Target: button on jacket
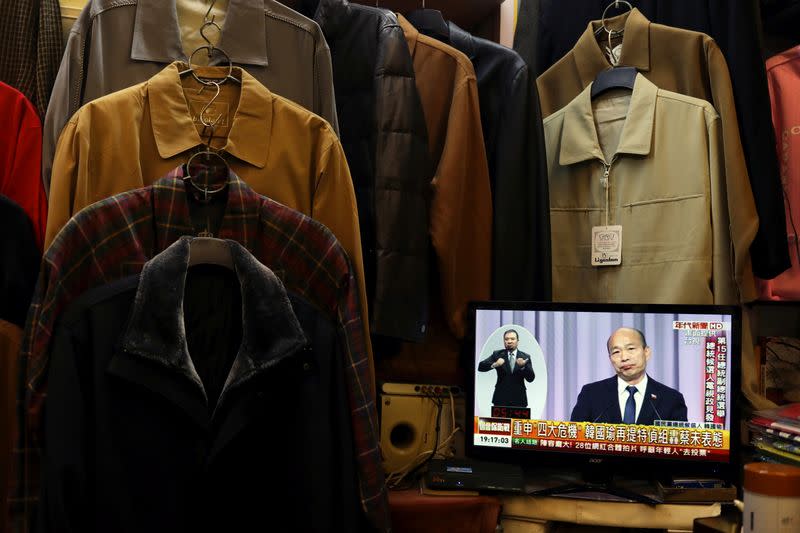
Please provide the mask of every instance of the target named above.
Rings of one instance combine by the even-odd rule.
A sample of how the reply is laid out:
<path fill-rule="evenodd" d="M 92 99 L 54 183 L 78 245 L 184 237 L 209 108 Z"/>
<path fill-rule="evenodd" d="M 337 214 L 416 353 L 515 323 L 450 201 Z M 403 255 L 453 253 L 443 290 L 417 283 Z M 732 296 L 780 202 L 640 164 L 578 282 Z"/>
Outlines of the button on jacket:
<path fill-rule="evenodd" d="M 754 286 L 748 251 L 758 223 L 746 183 L 741 175 L 725 175 L 720 117 L 708 102 L 659 89 L 643 76 L 638 74 L 632 94 L 620 96 L 610 93 L 592 102 L 590 94 L 591 85 L 566 107 L 546 119 L 544 125 L 547 144 L 552 224 L 554 299 L 564 301 L 708 304 L 738 304 L 753 296 Z M 591 243 L 593 226 L 622 225 L 622 266 L 591 266 Z"/>
<path fill-rule="evenodd" d="M 473 66 L 464 54 L 447 45 L 421 34 L 400 14 L 398 20 L 404 32 L 413 60 L 417 88 L 421 99 L 429 138 L 429 149 L 435 169 L 433 180 L 433 194 L 430 210 L 430 234 L 438 261 L 441 299 L 445 320 L 451 332 L 460 338 L 464 335 L 466 308 L 468 301 L 488 299 L 490 292 L 492 202 L 488 168 L 482 133 L 477 83 Z"/>
<path fill-rule="evenodd" d="M 468 57 L 474 66 L 479 92 L 481 121 L 492 187 L 493 211 L 492 298 L 516 300 L 549 300 L 551 296 L 550 234 L 546 161 L 538 93 L 528 67 L 517 53 L 494 42 L 475 37 L 450 22 L 450 44 Z"/>
<path fill-rule="evenodd" d="M 156 532 L 245 531 L 262 522 L 271 531 L 293 531 L 299 522 L 306 531 L 365 531 L 359 503 L 343 374 L 344 360 L 337 348 L 335 326 L 308 302 L 288 294 L 277 277 L 238 243 L 227 241 L 234 269 L 211 265 L 188 266 L 193 238 L 183 237 L 146 264 L 141 275 L 85 293 L 64 315 L 55 332 L 45 423 L 44 474 L 38 531 Z"/>
<path fill-rule="evenodd" d="M 100 97 L 145 81 L 175 60 L 188 60 L 182 46 L 175 0 L 91 0 L 83 10 L 71 30 L 45 118 L 42 176 L 49 191 L 53 159 L 59 134 L 72 115 L 84 104 Z M 337 126 L 329 51 L 318 25 L 309 19 L 273 0 L 229 0 L 219 44 L 235 64 L 245 67 L 249 73 L 276 93 L 295 102 L 326 119 L 336 130 Z"/>
<path fill-rule="evenodd" d="M 613 28 L 625 28 L 620 64 L 635 67 L 659 88 L 710 101 L 720 115 L 725 166 L 728 179 L 742 177 L 748 181 L 761 219 L 757 236 L 751 250 L 755 272 L 765 277 L 773 277 L 788 267 L 783 217 L 778 211 L 783 204 L 780 188 L 771 172 L 762 173 L 758 158 L 750 162 L 754 173 L 748 177 L 737 115 L 737 111 L 725 58 L 716 43 L 705 34 L 650 23 L 637 9 L 606 21 Z M 595 79 L 597 74 L 610 66 L 594 35 L 594 30 L 599 27 L 599 21 L 593 21 L 570 52 L 538 78 L 538 83 L 543 116 L 548 116 L 566 105 Z"/>
<path fill-rule="evenodd" d="M 70 119 L 59 141 L 49 203 L 49 217 L 45 245 L 49 245 L 71 215 L 94 202 L 148 184 L 189 159 L 193 149 L 203 144 L 197 115 L 214 94 L 208 90 L 198 95 L 199 84 L 192 76 L 180 77 L 178 72 L 186 65 L 174 63 L 146 82 L 90 102 Z M 363 316 L 368 317 L 357 209 L 353 185 L 341 143 L 328 123 L 301 107 L 269 91 L 246 71 L 236 68 L 233 73 L 241 77 L 241 85 L 225 83 L 215 105 L 224 118 L 216 127 L 214 145 L 230 154 L 231 168 L 257 192 L 310 216 L 328 227 L 344 247 L 351 259 L 359 286 Z M 197 69 L 203 76 L 226 74 L 224 67 L 206 67 Z"/>
<path fill-rule="evenodd" d="M 35 242 L 38 247 L 42 247 L 47 221 L 47 199 L 40 178 L 41 146 L 42 136 L 41 123 L 31 102 L 20 92 L 12 87 L 0 82 L 0 114 L 3 118 L 4 127 L 0 129 L 0 193 L 22 207 L 33 225 Z"/>
<path fill-rule="evenodd" d="M 388 515 L 378 440 L 375 397 L 356 286 L 347 255 L 331 233 L 320 224 L 296 211 L 257 194 L 233 173 L 229 178 L 227 196 L 221 207 L 215 201 L 206 206 L 193 201 L 183 182 L 184 170 L 178 167 L 149 187 L 123 193 L 94 204 L 72 218 L 47 251 L 26 327 L 21 356 L 27 372 L 22 388 L 28 390 L 27 419 L 28 429 L 18 447 L 25 455 L 16 459 L 20 474 L 28 472 L 17 492 L 17 501 L 25 501 L 29 509 L 38 491 L 37 453 L 43 396 L 54 324 L 69 304 L 86 291 L 140 272 L 146 262 L 182 236 L 207 232 L 214 236 L 239 242 L 279 276 L 288 290 L 306 299 L 336 324 L 336 339 L 346 360 L 343 371 L 347 385 L 351 423 L 354 435 L 362 503 L 372 524 L 382 530 Z"/>
<path fill-rule="evenodd" d="M 414 341 L 424 338 L 427 328 L 428 316 L 430 239 L 428 233 L 428 211 L 430 182 L 432 171 L 428 155 L 427 132 L 422 107 L 415 83 L 413 64 L 403 33 L 394 14 L 385 10 L 350 3 L 345 0 L 312 0 L 305 2 L 304 13 L 318 22 L 331 49 L 337 110 L 341 131 L 341 139 L 352 177 L 357 197 L 372 333 Z"/>

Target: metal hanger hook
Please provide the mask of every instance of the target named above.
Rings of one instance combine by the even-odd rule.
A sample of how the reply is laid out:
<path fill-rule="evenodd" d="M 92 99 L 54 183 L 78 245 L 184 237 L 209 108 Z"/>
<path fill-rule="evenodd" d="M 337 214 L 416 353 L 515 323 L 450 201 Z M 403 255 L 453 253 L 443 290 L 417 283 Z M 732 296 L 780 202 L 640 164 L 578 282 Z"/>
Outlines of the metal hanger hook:
<path fill-rule="evenodd" d="M 607 5 L 607 6 L 604 10 L 601 17 L 601 27 L 600 29 L 604 30 L 611 35 L 612 33 L 617 34 L 622 33 L 622 30 L 611 30 L 607 28 L 606 23 L 607 13 L 612 7 L 617 9 L 621 8 L 619 4 L 623 4 L 627 7 L 629 11 L 633 10 L 633 6 L 630 2 L 623 0 L 616 0 Z"/>
<path fill-rule="evenodd" d="M 210 20 L 209 21 L 209 16 L 217 0 L 211 0 L 210 3 L 209 7 L 207 11 L 204 16 L 204 21 L 213 23 L 214 21 L 215 15 L 212 15 Z"/>
<path fill-rule="evenodd" d="M 199 117 L 200 121 L 204 126 L 213 128 L 220 120 L 222 117 L 221 113 L 212 123 L 207 122 L 204 116 L 206 112 L 220 94 L 221 92 L 220 82 L 210 82 L 208 83 L 215 86 L 216 92 L 214 96 L 208 101 L 199 113 Z M 213 136 L 213 129 L 212 134 Z"/>
<path fill-rule="evenodd" d="M 205 31 L 211 26 L 216 27 L 218 34 L 222 32 L 222 28 L 213 20 L 214 17 L 212 16 L 212 20 L 205 22 L 201 27 L 199 31 L 201 36 L 207 44 L 209 48 L 209 52 L 208 54 L 210 58 L 215 48 L 214 44 L 210 40 L 205 34 Z"/>

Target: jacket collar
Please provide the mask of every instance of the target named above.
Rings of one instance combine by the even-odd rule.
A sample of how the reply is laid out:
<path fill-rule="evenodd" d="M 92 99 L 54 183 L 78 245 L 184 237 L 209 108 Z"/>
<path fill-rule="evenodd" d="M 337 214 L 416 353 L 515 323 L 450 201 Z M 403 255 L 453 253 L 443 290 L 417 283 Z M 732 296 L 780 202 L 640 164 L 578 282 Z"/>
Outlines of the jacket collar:
<path fill-rule="evenodd" d="M 404 33 L 405 38 L 409 47 L 410 53 L 413 59 L 420 33 L 404 16 L 398 13 L 397 16 L 398 22 Z"/>
<path fill-rule="evenodd" d="M 203 144 L 192 120 L 181 82 L 179 72 L 187 67 L 185 63 L 174 62 L 146 82 L 152 128 L 160 157 L 167 159 Z M 243 69 L 236 67 L 232 73 L 241 79 L 239 104 L 235 112 L 224 150 L 241 160 L 259 168 L 264 168 L 267 160 L 271 134 L 273 94 Z M 224 67 L 194 67 L 200 76 L 219 76 L 228 70 Z"/>
<path fill-rule="evenodd" d="M 592 159 L 605 160 L 598 140 L 591 98 L 591 82 L 574 100 L 564 108 L 564 120 L 561 133 L 561 142 L 559 164 L 568 165 Z M 646 155 L 650 154 L 656 101 L 658 88 L 641 74 L 637 74 L 628 110 L 616 154 Z"/>
<path fill-rule="evenodd" d="M 635 8 L 629 12 L 606 20 L 607 27 L 614 28 L 624 27 L 623 47 L 620 59 L 620 66 L 634 66 L 641 72 L 648 72 L 650 68 L 650 28 L 651 22 Z M 591 83 L 599 72 L 611 67 L 594 33 L 601 25 L 601 21 L 592 21 L 577 42 L 572 52 L 581 81 L 584 87 Z"/>
<path fill-rule="evenodd" d="M 160 364 L 185 376 L 205 394 L 202 383 L 189 355 L 183 317 L 183 297 L 193 237 L 183 236 L 147 263 L 142 271 L 134 303 L 125 332 L 121 340 L 121 347 L 124 353 Z M 302 349 L 306 341 L 283 286 L 273 272 L 259 262 L 245 249 L 235 241 L 227 240 L 227 244 L 230 250 L 242 297 L 242 340 L 219 399 L 219 406 L 229 391 Z"/>
<path fill-rule="evenodd" d="M 184 235 L 197 235 L 199 228 L 194 228 L 187 198 L 186 186 L 182 181 L 185 175 L 185 166 L 180 166 L 171 171 L 152 185 L 153 191 L 154 232 L 155 236 L 154 250 L 163 250 Z M 227 185 L 228 191 L 222 221 L 214 236 L 223 239 L 234 240 L 249 250 L 256 250 L 258 246 L 258 237 L 261 231 L 259 225 L 263 223 L 260 218 L 260 207 L 263 203 L 272 201 L 259 195 L 235 174 L 231 170 Z"/>
<path fill-rule="evenodd" d="M 316 9 L 311 18 L 320 26 L 329 44 L 336 39 L 347 26 L 351 13 L 352 7 L 347 0 L 319 0 Z"/>
<path fill-rule="evenodd" d="M 451 46 L 464 53 L 469 58 L 471 62 L 474 62 L 477 56 L 475 39 L 471 34 L 465 31 L 452 22 L 448 22 Z"/>
<path fill-rule="evenodd" d="M 187 60 L 182 48 L 177 12 L 175 1 L 157 0 L 138 0 L 136 11 L 130 58 L 134 60 L 168 63 L 177 60 Z M 262 1 L 230 0 L 220 38 L 219 47 L 225 50 L 233 63 L 248 65 L 267 66 L 268 62 L 266 39 L 266 20 Z"/>

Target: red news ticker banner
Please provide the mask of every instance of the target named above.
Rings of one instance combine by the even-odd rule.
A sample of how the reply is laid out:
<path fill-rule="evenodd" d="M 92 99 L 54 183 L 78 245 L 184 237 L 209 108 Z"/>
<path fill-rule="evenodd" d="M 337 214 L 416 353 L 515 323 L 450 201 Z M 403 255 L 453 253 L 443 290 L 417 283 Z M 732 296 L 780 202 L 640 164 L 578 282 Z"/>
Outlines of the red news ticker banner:
<path fill-rule="evenodd" d="M 725 323 L 714 321 L 684 321 L 678 320 L 673 322 L 673 330 L 682 330 L 684 334 L 683 341 L 687 344 L 699 344 L 702 338 L 702 352 L 704 371 L 704 375 L 702 395 L 704 399 L 704 423 L 709 424 L 716 424 L 723 427 L 727 416 L 727 374 L 728 342 Z"/>
<path fill-rule="evenodd" d="M 726 336 L 711 336 L 706 338 L 704 355 L 705 365 L 704 396 L 705 400 L 704 417 L 705 422 L 711 423 L 724 424 L 728 413 L 726 401 L 727 388 L 727 365 L 728 345 Z"/>
<path fill-rule="evenodd" d="M 717 461 L 725 461 L 729 458 L 730 434 L 728 430 L 697 427 L 672 427 L 620 424 L 599 424 L 595 423 L 474 417 L 474 445 L 481 446 L 520 449 L 533 449 L 596 454 L 653 457 L 667 457 L 677 459 L 690 458 Z"/>

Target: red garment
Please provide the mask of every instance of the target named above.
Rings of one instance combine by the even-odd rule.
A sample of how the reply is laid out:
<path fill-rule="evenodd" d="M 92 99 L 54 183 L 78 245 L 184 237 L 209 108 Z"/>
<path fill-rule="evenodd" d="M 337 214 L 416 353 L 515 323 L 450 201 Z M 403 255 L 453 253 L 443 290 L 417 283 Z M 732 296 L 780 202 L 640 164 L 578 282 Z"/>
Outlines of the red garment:
<path fill-rule="evenodd" d="M 759 298 L 763 300 L 800 300 L 800 241 L 797 236 L 800 229 L 800 97 L 800 45 L 770 58 L 767 62 L 767 74 L 772 111 L 773 124 L 776 135 L 780 172 L 784 193 L 789 253 L 791 258 L 791 268 L 772 280 L 758 280 Z"/>
<path fill-rule="evenodd" d="M 47 198 L 41 178 L 42 129 L 40 120 L 33 105 L 20 91 L 0 82 L 0 117 L 4 118 L 0 132 L 0 193 L 17 203 L 25 211 L 32 221 L 37 238 L 37 246 L 42 249 L 47 215 Z"/>

